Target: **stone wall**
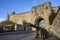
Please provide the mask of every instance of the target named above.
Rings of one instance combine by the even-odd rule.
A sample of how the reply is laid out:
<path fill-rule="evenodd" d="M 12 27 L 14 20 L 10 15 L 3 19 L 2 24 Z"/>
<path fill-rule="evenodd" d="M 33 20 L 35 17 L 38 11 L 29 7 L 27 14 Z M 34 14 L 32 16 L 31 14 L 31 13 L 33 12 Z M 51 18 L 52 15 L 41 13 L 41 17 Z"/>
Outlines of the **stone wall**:
<path fill-rule="evenodd" d="M 55 8 L 52 7 L 50 2 L 48 2 L 44 3 L 44 4 L 32 7 L 31 11 L 23 13 L 17 14 L 16 15 L 14 11 L 14 14 L 10 15 L 9 16 L 9 20 L 17 24 L 19 24 L 23 25 L 23 21 L 27 21 L 26 22 L 36 25 L 34 24 L 38 21 L 37 20 L 41 18 L 44 19 L 46 24 L 44 25 L 46 25 L 45 29 L 49 31 L 50 26 L 51 27 L 49 19 L 49 17 L 52 13 L 54 13 L 52 14 L 57 13 L 58 7 L 53 7 Z M 8 17 L 7 16 L 7 18 L 8 18 Z"/>
<path fill-rule="evenodd" d="M 23 24 L 23 21 L 29 22 L 31 22 L 32 16 L 31 17 L 32 12 L 25 12 L 27 13 L 20 14 L 10 15 L 10 19 L 8 20 L 15 22 L 17 24 Z M 30 15 L 30 16 L 29 17 L 29 15 Z M 27 21 L 27 20 L 28 20 L 29 21 Z"/>
<path fill-rule="evenodd" d="M 56 17 L 55 18 L 55 19 L 52 25 L 52 32 L 57 36 L 60 38 L 60 8 L 59 11 Z"/>

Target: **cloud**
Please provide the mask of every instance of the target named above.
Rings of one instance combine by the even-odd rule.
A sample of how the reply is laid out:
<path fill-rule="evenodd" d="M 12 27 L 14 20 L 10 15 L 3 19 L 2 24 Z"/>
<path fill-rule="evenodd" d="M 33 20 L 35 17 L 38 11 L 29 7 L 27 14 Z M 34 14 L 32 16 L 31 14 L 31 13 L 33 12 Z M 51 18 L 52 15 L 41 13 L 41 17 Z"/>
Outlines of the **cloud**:
<path fill-rule="evenodd" d="M 0 22 L 5 21 L 5 19 L 4 18 L 0 18 Z"/>

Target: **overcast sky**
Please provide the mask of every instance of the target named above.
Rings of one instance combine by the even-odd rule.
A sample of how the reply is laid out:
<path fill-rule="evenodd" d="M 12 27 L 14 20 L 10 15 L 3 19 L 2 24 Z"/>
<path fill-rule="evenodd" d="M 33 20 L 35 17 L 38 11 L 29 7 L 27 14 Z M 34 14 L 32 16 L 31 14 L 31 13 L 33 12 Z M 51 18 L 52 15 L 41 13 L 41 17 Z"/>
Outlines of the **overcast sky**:
<path fill-rule="evenodd" d="M 45 3 L 43 2 L 48 2 L 48 1 L 52 3 L 52 6 L 59 6 L 60 4 L 60 0 L 0 0 L 0 21 L 2 19 L 6 19 L 6 17 L 7 13 L 11 14 L 14 10 L 16 13 L 20 13 L 30 11 L 33 6 L 35 6 Z"/>

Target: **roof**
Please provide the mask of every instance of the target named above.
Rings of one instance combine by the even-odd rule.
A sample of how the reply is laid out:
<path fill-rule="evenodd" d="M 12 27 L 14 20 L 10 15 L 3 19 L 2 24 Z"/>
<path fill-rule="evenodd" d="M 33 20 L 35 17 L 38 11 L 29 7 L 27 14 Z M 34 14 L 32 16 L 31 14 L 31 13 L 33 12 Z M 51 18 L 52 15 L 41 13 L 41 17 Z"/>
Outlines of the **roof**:
<path fill-rule="evenodd" d="M 0 23 L 0 26 L 10 26 L 15 25 L 15 23 L 11 21 L 4 21 Z"/>

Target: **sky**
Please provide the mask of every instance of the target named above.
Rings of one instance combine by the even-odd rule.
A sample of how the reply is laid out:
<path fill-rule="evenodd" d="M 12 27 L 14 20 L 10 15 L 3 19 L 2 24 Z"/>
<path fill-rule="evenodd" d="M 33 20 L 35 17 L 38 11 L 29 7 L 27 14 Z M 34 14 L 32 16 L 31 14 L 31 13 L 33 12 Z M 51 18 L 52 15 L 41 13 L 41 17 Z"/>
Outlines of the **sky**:
<path fill-rule="evenodd" d="M 16 14 L 25 12 L 30 11 L 33 6 L 36 6 L 44 3 L 45 2 L 51 2 L 52 6 L 60 6 L 60 0 L 0 0 L 0 21 L 5 20 L 7 16 L 7 13 L 10 14 L 13 12 L 16 12 Z"/>

